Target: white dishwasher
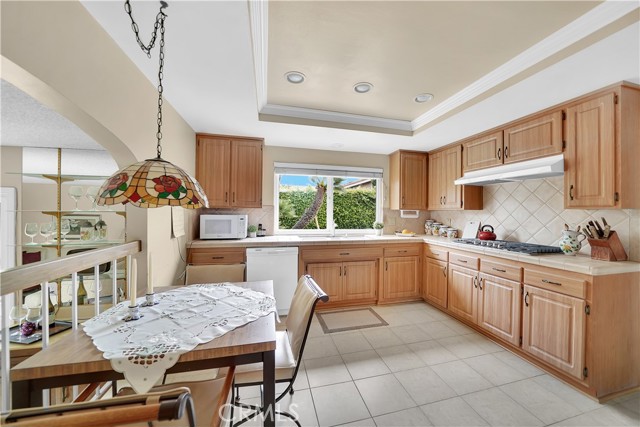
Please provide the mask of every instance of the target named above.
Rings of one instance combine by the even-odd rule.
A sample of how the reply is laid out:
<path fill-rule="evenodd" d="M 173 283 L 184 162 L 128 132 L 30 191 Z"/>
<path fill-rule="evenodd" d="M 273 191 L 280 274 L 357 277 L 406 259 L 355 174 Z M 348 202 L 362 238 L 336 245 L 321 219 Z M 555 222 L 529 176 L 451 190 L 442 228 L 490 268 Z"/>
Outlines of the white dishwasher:
<path fill-rule="evenodd" d="M 290 304 L 296 288 L 298 279 L 298 247 L 264 247 L 260 248 L 247 248 L 246 253 L 247 266 L 246 279 L 248 281 L 273 280 L 274 292 L 278 314 L 282 315 L 286 315 L 289 310 Z"/>

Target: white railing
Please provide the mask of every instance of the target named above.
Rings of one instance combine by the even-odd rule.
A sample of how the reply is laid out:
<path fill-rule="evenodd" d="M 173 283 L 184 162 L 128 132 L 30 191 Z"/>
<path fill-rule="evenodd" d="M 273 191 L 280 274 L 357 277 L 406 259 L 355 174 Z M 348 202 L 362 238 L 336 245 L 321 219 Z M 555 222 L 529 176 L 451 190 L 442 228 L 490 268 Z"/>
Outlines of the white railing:
<path fill-rule="evenodd" d="M 42 348 L 46 348 L 49 344 L 49 312 L 46 308 L 49 303 L 49 291 L 59 278 L 71 276 L 71 323 L 74 331 L 78 326 L 78 273 L 89 268 L 93 268 L 94 278 L 94 315 L 100 314 L 100 275 L 99 266 L 110 261 L 112 268 L 111 280 L 113 305 L 118 304 L 118 279 L 117 262 L 121 259 L 126 259 L 126 266 L 130 265 L 131 256 L 140 252 L 140 240 L 115 246 L 91 250 L 68 256 L 21 266 L 0 273 L 0 294 L 2 303 L 1 334 L 2 349 L 0 354 L 1 364 L 0 369 L 2 397 L 0 404 L 1 413 L 7 413 L 11 407 L 10 354 L 10 336 L 11 320 L 9 316 L 12 300 L 18 304 L 22 304 L 21 292 L 25 289 L 38 285 L 40 286 L 40 303 L 42 318 Z M 128 289 L 130 282 L 130 269 L 126 268 L 126 281 Z M 43 395 L 43 403 L 48 404 L 48 391 L 44 390 Z M 74 399 L 78 394 L 77 386 L 74 390 Z"/>

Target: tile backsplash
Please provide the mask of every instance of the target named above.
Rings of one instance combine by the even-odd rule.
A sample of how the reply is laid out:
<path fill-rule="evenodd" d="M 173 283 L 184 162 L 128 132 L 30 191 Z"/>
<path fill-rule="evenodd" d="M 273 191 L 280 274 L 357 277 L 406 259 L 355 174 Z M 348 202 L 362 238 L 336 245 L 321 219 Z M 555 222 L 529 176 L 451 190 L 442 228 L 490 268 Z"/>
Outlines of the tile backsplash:
<path fill-rule="evenodd" d="M 639 260 L 639 246 L 640 237 L 639 210 L 596 210 L 564 209 L 563 177 L 548 178 L 484 186 L 484 209 L 479 211 L 432 211 L 430 216 L 440 222 L 462 229 L 467 221 L 476 220 L 494 227 L 498 239 L 535 243 L 547 245 L 558 245 L 565 222 L 573 229 L 591 220 L 597 220 L 602 224 L 601 217 L 605 217 L 612 229 L 616 231 L 631 260 Z M 590 246 L 585 241 L 581 253 L 590 254 Z"/>
<path fill-rule="evenodd" d="M 388 209 L 384 210 L 385 235 L 406 228 L 422 234 L 425 219 L 431 218 L 462 230 L 467 221 L 476 220 L 494 227 L 498 239 L 535 243 L 547 245 L 558 245 L 565 222 L 574 230 L 578 225 L 583 225 L 589 220 L 597 220 L 601 223 L 601 217 L 605 217 L 611 226 L 617 233 L 631 260 L 640 261 L 640 210 L 596 210 L 564 209 L 563 177 L 549 178 L 483 186 L 484 209 L 475 211 L 440 211 L 420 212 L 420 217 L 416 219 L 400 218 L 400 212 Z M 274 207 L 266 205 L 259 209 L 249 209 L 227 210 L 203 209 L 202 213 L 240 213 L 249 214 L 249 224 L 263 224 L 269 235 L 273 234 Z M 590 255 L 590 247 L 585 241 L 581 253 Z"/>

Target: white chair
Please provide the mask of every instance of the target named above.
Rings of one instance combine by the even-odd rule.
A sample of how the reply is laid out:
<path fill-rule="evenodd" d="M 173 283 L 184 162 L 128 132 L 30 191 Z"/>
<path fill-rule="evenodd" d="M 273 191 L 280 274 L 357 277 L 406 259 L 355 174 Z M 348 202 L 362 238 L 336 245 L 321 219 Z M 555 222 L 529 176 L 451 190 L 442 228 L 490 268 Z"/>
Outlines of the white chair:
<path fill-rule="evenodd" d="M 276 398 L 276 402 L 280 401 L 287 393 L 293 394 L 293 384 L 296 378 L 316 305 L 318 301 L 327 302 L 329 298 L 313 279 L 310 275 L 304 275 L 300 278 L 294 294 L 286 320 L 286 330 L 276 332 L 275 377 L 277 383 L 287 383 L 285 390 Z M 232 402 L 234 406 L 254 410 L 252 414 L 244 418 L 233 426 L 239 425 L 253 418 L 261 412 L 262 408 L 252 405 L 240 403 L 239 388 L 248 386 L 263 385 L 263 363 L 254 364 L 237 366 L 232 394 Z M 300 424 L 294 415 L 280 411 L 276 413 L 289 417 L 300 427 Z"/>

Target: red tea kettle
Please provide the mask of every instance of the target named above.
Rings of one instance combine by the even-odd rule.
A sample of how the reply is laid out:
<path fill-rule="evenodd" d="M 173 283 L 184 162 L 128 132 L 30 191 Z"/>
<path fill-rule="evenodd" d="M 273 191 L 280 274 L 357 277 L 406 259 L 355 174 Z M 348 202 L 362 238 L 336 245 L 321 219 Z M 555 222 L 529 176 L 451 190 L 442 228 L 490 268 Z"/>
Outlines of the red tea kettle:
<path fill-rule="evenodd" d="M 494 232 L 494 228 L 490 225 L 486 225 L 481 228 L 481 230 L 478 234 L 478 238 L 481 240 L 496 240 L 496 235 Z M 484 230 L 486 229 L 490 229 L 488 231 Z"/>

